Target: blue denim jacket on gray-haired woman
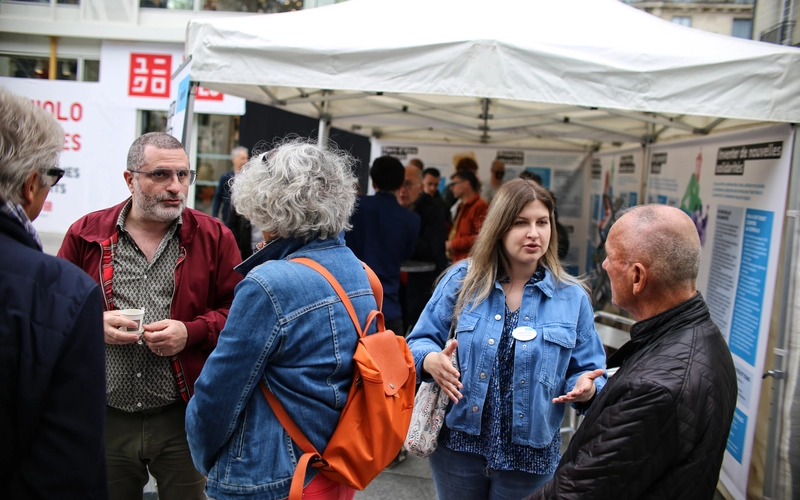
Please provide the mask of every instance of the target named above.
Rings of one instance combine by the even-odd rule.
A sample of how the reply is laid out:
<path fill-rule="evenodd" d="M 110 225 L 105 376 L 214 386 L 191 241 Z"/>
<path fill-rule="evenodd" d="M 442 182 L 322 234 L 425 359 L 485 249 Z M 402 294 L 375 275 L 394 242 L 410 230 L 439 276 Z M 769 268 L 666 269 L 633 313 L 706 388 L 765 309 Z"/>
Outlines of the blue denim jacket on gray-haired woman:
<path fill-rule="evenodd" d="M 376 306 L 367 276 L 359 262 L 340 237 L 306 242 L 294 239 L 274 240 L 236 268 L 247 276 L 237 287 L 226 325 L 195 386 L 195 394 L 188 406 L 186 420 L 187 436 L 195 465 L 208 479 L 206 494 L 218 500 L 231 498 L 276 499 L 287 497 L 297 461 L 303 453 L 293 443 L 270 408 L 258 384 L 264 380 L 305 435 L 319 451 L 325 448 L 337 424 L 352 382 L 353 361 L 358 335 L 346 310 L 333 289 L 321 275 L 304 265 L 288 262 L 292 257 L 312 258 L 329 270 L 346 291 L 362 321 Z M 316 475 L 316 469 L 309 467 L 305 485 Z"/>

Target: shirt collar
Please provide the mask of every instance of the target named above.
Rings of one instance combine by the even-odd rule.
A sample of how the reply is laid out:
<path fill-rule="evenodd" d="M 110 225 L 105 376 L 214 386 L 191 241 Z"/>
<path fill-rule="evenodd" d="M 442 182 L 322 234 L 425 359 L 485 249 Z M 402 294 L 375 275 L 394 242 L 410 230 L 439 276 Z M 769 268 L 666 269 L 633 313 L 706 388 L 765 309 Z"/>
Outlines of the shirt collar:
<path fill-rule="evenodd" d="M 43 246 L 37 232 L 36 231 L 22 206 L 9 201 L 4 202 L 0 198 L 0 211 L 8 216 L 12 219 L 18 221 L 32 238 L 40 250 L 43 250 Z"/>

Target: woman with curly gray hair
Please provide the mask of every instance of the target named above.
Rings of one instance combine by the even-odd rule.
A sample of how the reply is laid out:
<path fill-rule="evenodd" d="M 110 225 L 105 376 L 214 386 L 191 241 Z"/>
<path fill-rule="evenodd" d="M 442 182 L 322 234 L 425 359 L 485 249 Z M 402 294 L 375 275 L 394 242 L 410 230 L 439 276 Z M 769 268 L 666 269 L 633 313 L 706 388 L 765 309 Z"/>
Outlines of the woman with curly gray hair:
<path fill-rule="evenodd" d="M 227 323 L 200 376 L 187 411 L 186 428 L 195 466 L 208 478 L 207 495 L 214 499 L 240 498 L 277 499 L 287 498 L 296 460 L 303 453 L 287 436 L 257 385 L 265 382 L 312 444 L 321 450 L 325 448 L 339 420 L 353 377 L 353 356 L 358 338 L 345 307 L 321 274 L 290 259 L 306 256 L 322 265 L 337 279 L 350 298 L 359 318 L 376 307 L 368 279 L 359 261 L 345 245 L 342 232 L 347 229 L 356 198 L 356 178 L 352 170 L 353 160 L 348 154 L 301 141 L 291 141 L 252 159 L 234 179 L 232 186 L 232 204 L 238 212 L 263 231 L 267 244 L 237 268 L 247 277 L 238 285 Z M 326 478 L 310 466 L 305 479 L 304 499 L 351 499 L 355 491 Z"/>

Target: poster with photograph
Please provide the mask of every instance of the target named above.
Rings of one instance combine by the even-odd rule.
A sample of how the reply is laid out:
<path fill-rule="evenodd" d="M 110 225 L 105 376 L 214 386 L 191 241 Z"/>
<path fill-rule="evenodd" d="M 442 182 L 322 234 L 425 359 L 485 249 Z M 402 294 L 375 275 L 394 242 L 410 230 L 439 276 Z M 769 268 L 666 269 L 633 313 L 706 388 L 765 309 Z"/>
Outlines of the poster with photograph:
<path fill-rule="evenodd" d="M 586 256 L 585 267 L 587 272 L 594 273 L 593 290 L 593 301 L 595 309 L 602 309 L 610 300 L 610 285 L 605 274 L 601 270 L 602 263 L 605 258 L 605 242 L 610 228 L 617 213 L 625 208 L 641 203 L 640 193 L 642 184 L 644 149 L 640 147 L 596 153 L 591 157 L 589 189 L 586 196 L 589 200 L 588 217 L 588 231 L 586 241 Z"/>
<path fill-rule="evenodd" d="M 781 244 L 792 148 L 792 133 L 790 125 L 776 125 L 748 131 L 671 144 L 656 145 L 651 148 L 647 202 L 673 205 L 687 213 L 695 223 L 703 249 L 697 288 L 704 296 L 713 319 L 727 340 L 736 367 L 739 395 L 722 469 L 721 480 L 737 500 L 745 498 L 770 325 Z"/>

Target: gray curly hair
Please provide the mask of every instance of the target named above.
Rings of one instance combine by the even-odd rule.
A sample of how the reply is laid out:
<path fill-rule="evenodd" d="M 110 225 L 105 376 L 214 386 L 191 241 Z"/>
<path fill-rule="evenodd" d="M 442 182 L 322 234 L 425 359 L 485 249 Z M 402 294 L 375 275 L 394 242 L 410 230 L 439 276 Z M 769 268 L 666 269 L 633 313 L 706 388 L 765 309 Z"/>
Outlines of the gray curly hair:
<path fill-rule="evenodd" d="M 19 96 L 0 87 L 0 199 L 16 203 L 22 203 L 21 194 L 25 181 L 32 172 L 40 172 L 39 184 L 42 188 L 53 181 L 46 174 L 47 170 L 58 165 L 59 156 L 63 148 L 64 132 L 52 114 L 34 105 L 29 98 Z"/>
<path fill-rule="evenodd" d="M 334 148 L 320 147 L 306 140 L 294 139 L 251 159 L 233 179 L 231 186 L 231 201 L 237 212 L 249 220 L 256 227 L 278 238 L 298 238 L 307 240 L 328 238 L 350 228 L 349 220 L 355 206 L 357 177 L 353 174 L 354 158 L 347 153 Z"/>

